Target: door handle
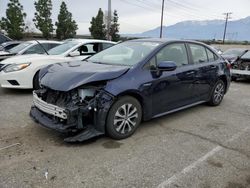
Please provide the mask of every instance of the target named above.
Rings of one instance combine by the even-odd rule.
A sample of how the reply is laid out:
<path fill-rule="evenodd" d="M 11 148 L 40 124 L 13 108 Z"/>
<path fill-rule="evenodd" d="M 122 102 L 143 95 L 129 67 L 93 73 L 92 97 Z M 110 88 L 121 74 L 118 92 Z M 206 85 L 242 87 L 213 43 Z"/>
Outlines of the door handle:
<path fill-rule="evenodd" d="M 210 65 L 210 68 L 214 69 L 217 68 L 216 65 Z"/>

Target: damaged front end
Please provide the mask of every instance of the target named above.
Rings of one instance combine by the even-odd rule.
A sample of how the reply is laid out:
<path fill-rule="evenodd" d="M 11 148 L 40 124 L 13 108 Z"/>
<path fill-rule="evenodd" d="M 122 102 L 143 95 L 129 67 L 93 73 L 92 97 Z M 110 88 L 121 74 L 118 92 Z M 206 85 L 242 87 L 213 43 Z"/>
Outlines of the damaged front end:
<path fill-rule="evenodd" d="M 33 106 L 31 107 L 30 116 L 37 122 L 43 126 L 47 128 L 55 130 L 62 133 L 70 133 L 71 136 L 65 139 L 65 141 L 70 142 L 80 142 L 98 136 L 105 134 L 105 127 L 106 117 L 111 106 L 114 100 L 114 96 L 104 90 L 102 85 L 93 86 L 91 85 L 77 88 L 66 92 L 62 91 L 57 91 L 46 88 L 34 91 L 33 94 Z"/>
<path fill-rule="evenodd" d="M 236 78 L 250 78 L 250 59 L 240 59 L 232 63 L 232 68 L 231 72 L 233 77 Z"/>

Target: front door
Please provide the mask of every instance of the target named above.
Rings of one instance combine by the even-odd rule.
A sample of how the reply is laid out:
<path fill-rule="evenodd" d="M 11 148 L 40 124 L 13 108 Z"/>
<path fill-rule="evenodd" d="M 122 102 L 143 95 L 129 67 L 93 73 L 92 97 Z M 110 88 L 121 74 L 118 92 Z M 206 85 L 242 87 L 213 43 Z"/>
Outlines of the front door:
<path fill-rule="evenodd" d="M 155 63 L 156 64 L 155 69 L 151 69 L 148 74 L 151 74 L 152 79 L 151 83 L 144 83 L 150 85 L 152 101 L 152 115 L 154 116 L 189 104 L 192 103 L 193 97 L 193 86 L 194 78 L 196 73 L 193 68 L 195 67 L 189 63 L 186 46 L 184 43 L 181 43 L 173 43 L 166 46 L 156 54 L 156 55 L 150 62 L 151 65 Z M 177 69 L 173 71 L 159 71 L 157 68 L 157 64 L 163 61 L 174 61 L 177 65 Z"/>

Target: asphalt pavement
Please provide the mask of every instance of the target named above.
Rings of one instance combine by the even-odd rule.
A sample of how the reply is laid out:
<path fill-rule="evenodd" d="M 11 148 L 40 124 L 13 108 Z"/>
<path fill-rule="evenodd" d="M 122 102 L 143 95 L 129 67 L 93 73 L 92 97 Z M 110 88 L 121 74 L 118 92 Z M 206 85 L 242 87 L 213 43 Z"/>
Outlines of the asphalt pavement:
<path fill-rule="evenodd" d="M 221 105 L 217 107 L 211 107 L 204 104 L 143 123 L 132 137 L 118 141 L 106 137 L 102 137 L 84 143 L 70 144 L 65 143 L 62 136 L 52 131 L 42 128 L 32 121 L 28 114 L 32 103 L 32 91 L 0 89 L 0 188 L 41 187 L 88 187 L 92 188 L 105 187 L 111 188 L 136 187 L 152 187 L 225 188 L 245 188 L 250 187 L 250 82 L 243 81 L 241 82 L 233 82 Z"/>

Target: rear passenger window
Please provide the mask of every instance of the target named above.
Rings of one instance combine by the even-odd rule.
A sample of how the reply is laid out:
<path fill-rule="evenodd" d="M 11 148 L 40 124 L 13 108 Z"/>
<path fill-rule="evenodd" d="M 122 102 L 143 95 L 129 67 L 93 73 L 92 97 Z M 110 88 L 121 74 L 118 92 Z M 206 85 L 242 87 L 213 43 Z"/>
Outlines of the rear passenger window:
<path fill-rule="evenodd" d="M 186 49 L 185 44 L 181 43 L 173 43 L 175 44 L 170 44 L 165 47 L 156 55 L 157 61 L 157 63 L 159 63 L 163 61 L 172 61 L 176 63 L 178 67 L 179 66 L 187 65 L 188 63 L 188 58 Z"/>
<path fill-rule="evenodd" d="M 189 44 L 193 60 L 193 61 L 195 64 L 200 63 L 207 62 L 208 60 L 206 51 L 205 47 L 201 46 L 202 45 L 193 44 Z"/>

